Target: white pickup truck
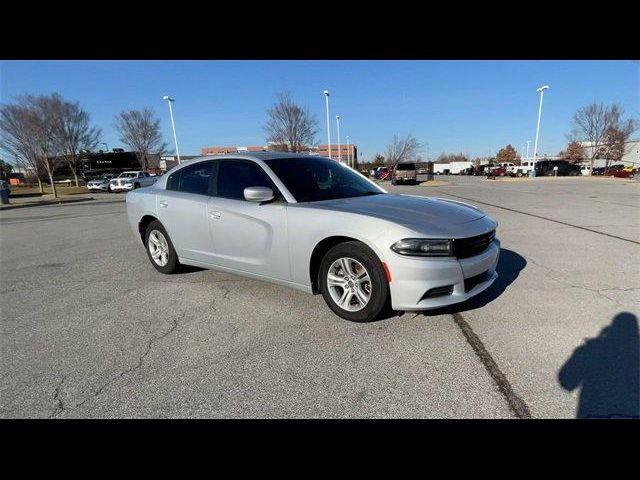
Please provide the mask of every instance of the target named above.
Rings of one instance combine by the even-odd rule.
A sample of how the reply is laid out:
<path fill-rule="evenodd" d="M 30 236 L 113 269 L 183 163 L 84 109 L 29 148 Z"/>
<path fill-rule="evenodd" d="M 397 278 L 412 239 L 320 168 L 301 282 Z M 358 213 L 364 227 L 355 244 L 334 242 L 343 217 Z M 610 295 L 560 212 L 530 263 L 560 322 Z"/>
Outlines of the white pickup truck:
<path fill-rule="evenodd" d="M 108 192 L 116 192 L 129 191 L 134 189 L 152 185 L 157 179 L 157 177 L 152 177 L 148 172 L 142 171 L 125 171 L 115 178 L 109 181 Z"/>

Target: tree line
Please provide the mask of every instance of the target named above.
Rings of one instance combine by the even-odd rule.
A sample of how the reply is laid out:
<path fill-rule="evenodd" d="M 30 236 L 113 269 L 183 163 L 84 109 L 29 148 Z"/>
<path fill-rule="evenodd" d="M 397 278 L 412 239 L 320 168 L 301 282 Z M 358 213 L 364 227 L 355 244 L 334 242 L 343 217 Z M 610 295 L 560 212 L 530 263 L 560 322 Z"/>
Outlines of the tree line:
<path fill-rule="evenodd" d="M 95 150 L 100 143 L 102 130 L 92 124 L 89 113 L 78 102 L 68 101 L 57 93 L 47 95 L 25 95 L 17 98 L 14 102 L 0 105 L 0 149 L 34 172 L 37 180 L 40 192 L 44 192 L 41 175 L 47 175 L 55 199 L 57 192 L 54 179 L 55 170 L 63 164 L 68 166 L 74 177 L 75 185 L 79 187 L 78 168 L 86 153 Z M 162 139 L 159 120 L 150 108 L 120 112 L 114 116 L 114 126 L 120 137 L 120 141 L 137 153 L 143 169 L 148 169 L 150 155 L 166 153 L 167 145 Z"/>

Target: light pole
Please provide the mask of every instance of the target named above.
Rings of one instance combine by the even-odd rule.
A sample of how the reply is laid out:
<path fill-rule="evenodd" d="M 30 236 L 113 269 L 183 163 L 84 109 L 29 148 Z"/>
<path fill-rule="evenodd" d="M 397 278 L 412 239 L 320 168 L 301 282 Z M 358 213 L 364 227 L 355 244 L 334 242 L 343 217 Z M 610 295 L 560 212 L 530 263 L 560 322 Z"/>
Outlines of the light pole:
<path fill-rule="evenodd" d="M 348 146 L 347 153 L 347 164 L 353 168 L 353 156 L 351 155 L 350 142 L 348 134 L 346 137 Z"/>
<path fill-rule="evenodd" d="M 102 145 L 105 145 L 105 152 L 109 153 L 108 152 L 108 146 L 106 142 L 101 142 Z"/>
<path fill-rule="evenodd" d="M 166 95 L 162 98 L 167 101 L 169 108 L 172 127 L 174 139 L 174 141 L 176 149 L 176 153 L 178 160 L 178 164 L 181 164 L 181 161 L 179 152 L 177 139 L 174 120 L 172 109 L 172 104 L 175 100 L 174 98 Z"/>
<path fill-rule="evenodd" d="M 531 142 L 530 140 L 527 140 L 526 155 L 528 159 L 529 157 L 529 146 Z"/>
<path fill-rule="evenodd" d="M 331 143 L 330 126 L 329 105 L 329 98 L 330 94 L 329 90 L 324 90 L 325 99 L 326 107 L 326 118 L 327 128 L 328 148 L 329 158 L 331 158 Z"/>
<path fill-rule="evenodd" d="M 534 146 L 533 161 L 533 165 L 532 172 L 531 176 L 535 176 L 535 171 L 537 151 L 538 145 L 539 133 L 541 118 L 542 107 L 543 101 L 544 91 L 550 87 L 548 85 L 544 85 L 536 90 L 540 93 L 540 99 L 538 116 L 536 134 Z"/>
<path fill-rule="evenodd" d="M 337 130 L 338 150 L 338 160 L 341 164 L 342 163 L 341 158 L 341 152 L 340 133 L 340 116 L 336 114 Z"/>

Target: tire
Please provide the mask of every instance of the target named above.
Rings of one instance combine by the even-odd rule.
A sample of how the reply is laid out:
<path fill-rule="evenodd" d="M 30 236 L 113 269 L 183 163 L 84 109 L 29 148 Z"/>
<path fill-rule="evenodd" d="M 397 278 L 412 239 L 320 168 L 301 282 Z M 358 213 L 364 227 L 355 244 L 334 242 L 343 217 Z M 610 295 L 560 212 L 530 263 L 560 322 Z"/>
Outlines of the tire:
<path fill-rule="evenodd" d="M 394 178 L 393 177 L 391 181 L 392 185 L 396 185 L 397 184 L 397 180 Z"/>
<path fill-rule="evenodd" d="M 160 273 L 169 274 L 176 272 L 180 266 L 177 255 L 170 238 L 160 221 L 154 220 L 146 228 L 144 239 L 145 248 L 151 263 Z M 154 257 L 155 252 L 157 252 L 158 246 L 165 252 L 159 256 L 157 260 Z"/>
<path fill-rule="evenodd" d="M 327 252 L 321 262 L 319 270 L 318 285 L 325 301 L 331 310 L 340 317 L 346 320 L 356 322 L 369 322 L 374 320 L 389 307 L 390 301 L 389 287 L 386 275 L 379 258 L 369 247 L 358 241 L 350 241 L 336 245 Z M 351 271 L 351 275 L 344 275 L 344 270 L 345 261 Z M 332 278 L 339 281 L 330 286 L 328 277 L 331 270 Z M 360 286 L 352 280 L 359 274 L 362 278 Z M 349 290 L 340 286 L 341 278 L 349 278 L 343 283 Z M 346 300 L 347 307 L 340 306 L 338 302 L 342 299 Z"/>
<path fill-rule="evenodd" d="M 133 189 L 135 189 L 140 188 L 140 184 L 138 183 L 134 183 L 134 185 Z"/>
<path fill-rule="evenodd" d="M 114 193 L 113 189 L 112 188 L 110 184 L 107 188 L 107 193 Z"/>

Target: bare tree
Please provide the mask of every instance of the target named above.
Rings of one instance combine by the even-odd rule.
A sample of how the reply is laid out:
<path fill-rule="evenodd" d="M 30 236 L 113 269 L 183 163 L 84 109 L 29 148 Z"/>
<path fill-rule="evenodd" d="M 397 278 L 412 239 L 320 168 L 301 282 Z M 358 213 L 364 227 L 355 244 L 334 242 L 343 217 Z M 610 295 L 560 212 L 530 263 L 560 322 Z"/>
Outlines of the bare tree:
<path fill-rule="evenodd" d="M 28 95 L 24 97 L 29 113 L 29 121 L 27 125 L 28 134 L 32 136 L 36 149 L 36 155 L 39 159 L 39 163 L 43 166 L 48 176 L 52 190 L 53 197 L 57 199 L 57 191 L 54 180 L 54 172 L 59 163 L 59 158 L 60 153 L 58 140 L 55 133 L 55 112 L 59 108 L 60 98 L 54 94 L 36 96 Z"/>
<path fill-rule="evenodd" d="M 277 94 L 277 102 L 267 112 L 268 119 L 263 128 L 267 134 L 267 140 L 276 144 L 286 144 L 290 152 L 299 152 L 302 148 L 313 144 L 318 128 L 318 121 L 315 115 L 311 114 L 307 107 L 301 107 L 294 103 L 289 92 L 285 92 Z"/>
<path fill-rule="evenodd" d="M 388 146 L 386 152 L 386 161 L 388 165 L 394 165 L 402 161 L 413 160 L 418 156 L 423 147 L 423 145 L 416 138 L 409 134 L 405 138 L 400 138 L 395 134 L 392 141 Z"/>
<path fill-rule="evenodd" d="M 121 112 L 115 116 L 115 123 L 114 125 L 120 136 L 120 141 L 137 153 L 143 170 L 148 170 L 149 166 L 149 156 L 153 154 L 161 155 L 167 152 L 167 143 L 163 142 L 160 130 L 160 120 L 156 118 L 153 110 L 146 107 L 141 110 L 131 110 Z"/>
<path fill-rule="evenodd" d="M 55 99 L 54 108 L 54 132 L 58 146 L 62 156 L 71 170 L 74 176 L 76 186 L 79 186 L 77 170 L 81 155 L 81 150 L 94 150 L 97 146 L 99 142 L 101 134 L 101 129 L 90 126 L 90 115 L 82 108 L 78 102 L 73 103 L 65 101 L 58 94 L 54 94 Z"/>
<path fill-rule="evenodd" d="M 570 141 L 585 141 L 589 143 L 587 157 L 589 158 L 592 172 L 595 159 L 599 156 L 603 154 L 603 147 L 606 147 L 608 131 L 612 128 L 620 130 L 632 129 L 629 135 L 637 128 L 637 122 L 634 120 L 623 120 L 623 110 L 619 105 L 615 104 L 608 106 L 593 103 L 580 108 L 574 115 L 572 119 L 572 129 L 568 137 Z"/>
<path fill-rule="evenodd" d="M 40 192 L 44 193 L 40 176 L 44 169 L 49 178 L 54 198 L 58 197 L 53 177 L 59 152 L 56 148 L 57 144 L 54 132 L 54 112 L 57 100 L 54 94 L 50 96 L 45 95 L 37 96 L 28 95 L 19 98 L 17 103 L 3 105 L 0 111 L 0 128 L 2 135 L 0 142 L 0 147 L 9 152 L 29 165 L 35 173 L 39 186 Z"/>

